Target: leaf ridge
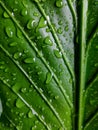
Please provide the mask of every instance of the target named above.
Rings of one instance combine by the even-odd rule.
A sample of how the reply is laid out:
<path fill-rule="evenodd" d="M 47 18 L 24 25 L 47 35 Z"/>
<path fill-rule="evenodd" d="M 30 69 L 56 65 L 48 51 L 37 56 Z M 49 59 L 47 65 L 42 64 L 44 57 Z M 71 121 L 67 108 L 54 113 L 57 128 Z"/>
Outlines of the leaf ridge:
<path fill-rule="evenodd" d="M 35 112 L 35 116 L 43 123 L 41 124 L 44 124 L 47 129 L 47 130 L 51 130 L 44 120 L 39 116 L 39 115 L 28 102 L 19 94 L 14 91 L 6 81 L 2 81 L 4 80 L 0 77 L 0 80 L 13 92 L 14 92 L 14 94 L 18 96 L 25 105 L 33 112 L 34 111 Z M 32 114 L 33 114 L 33 113 L 32 112 Z"/>
<path fill-rule="evenodd" d="M 66 54 L 63 49 L 61 43 L 60 45 L 60 41 L 53 26 L 52 25 L 50 19 L 49 21 L 49 17 L 48 19 L 47 16 L 44 10 L 38 1 L 35 0 L 36 3 L 40 11 L 44 17 L 47 21 L 49 27 L 51 28 L 52 34 L 56 42 L 56 43 L 58 46 L 62 54 L 64 62 L 65 62 L 65 64 L 67 67 L 70 73 L 73 80 L 74 83 L 74 73 L 68 60 L 66 56 Z"/>
<path fill-rule="evenodd" d="M 16 19 L 12 16 L 10 12 L 6 7 L 2 1 L 0 1 L 0 2 L 2 6 L 7 12 L 11 18 L 20 30 L 28 41 L 30 44 L 32 48 L 33 46 L 33 48 L 37 53 L 43 62 L 44 64 L 50 72 L 51 73 L 53 74 L 54 79 L 58 85 L 58 86 L 60 89 L 62 93 L 65 98 L 66 101 L 70 108 L 74 107 L 73 106 L 72 102 L 70 100 L 67 95 L 67 94 L 64 90 L 62 86 L 57 77 L 51 68 L 47 63 L 47 62 L 43 56 L 42 58 L 42 56 L 31 40 L 28 36 L 24 31 L 23 29 L 19 24 Z"/>
<path fill-rule="evenodd" d="M 77 18 L 75 10 L 72 4 L 71 0 L 67 0 L 68 5 L 72 14 L 73 19 L 73 23 L 74 23 L 76 30 L 77 28 Z"/>
<path fill-rule="evenodd" d="M 98 80 L 98 72 L 96 76 L 95 74 L 95 76 L 90 82 L 88 85 L 87 89 L 86 90 L 87 92 L 89 88 L 91 88 L 94 83 Z"/>
<path fill-rule="evenodd" d="M 97 109 L 93 114 L 91 118 L 87 121 L 84 127 L 84 130 L 86 130 L 86 129 L 90 124 L 98 115 L 98 107 Z"/>
<path fill-rule="evenodd" d="M 47 99 L 46 97 L 39 89 L 29 76 L 25 71 L 20 65 L 17 61 L 15 61 L 11 55 L 10 56 L 9 52 L 6 52 L 8 51 L 4 49 L 3 46 L 0 45 L 0 47 L 7 55 L 13 62 L 18 68 L 25 76 L 28 80 L 33 86 L 39 94 L 49 107 L 51 110 L 55 115 L 61 125 L 63 126 L 63 123 L 61 122 L 63 122 L 59 115 L 58 114 L 55 109 L 52 105 Z"/>
<path fill-rule="evenodd" d="M 7 119 L 13 126 L 13 128 L 14 126 L 16 130 L 18 130 L 16 128 L 16 124 L 5 114 L 4 114 Z"/>

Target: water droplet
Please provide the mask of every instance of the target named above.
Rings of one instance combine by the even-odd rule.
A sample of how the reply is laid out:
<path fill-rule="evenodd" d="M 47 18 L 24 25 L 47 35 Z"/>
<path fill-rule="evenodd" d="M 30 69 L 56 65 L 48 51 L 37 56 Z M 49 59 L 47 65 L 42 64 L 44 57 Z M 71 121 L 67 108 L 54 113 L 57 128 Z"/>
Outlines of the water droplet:
<path fill-rule="evenodd" d="M 23 61 L 26 63 L 34 63 L 35 62 L 35 58 L 33 58 L 29 57 L 31 58 L 27 58 Z"/>
<path fill-rule="evenodd" d="M 32 19 L 28 21 L 27 26 L 28 29 L 32 29 L 34 25 L 35 21 L 36 20 Z"/>
<path fill-rule="evenodd" d="M 44 41 L 45 43 L 46 44 L 52 46 L 53 44 L 49 36 L 47 36 Z"/>
<path fill-rule="evenodd" d="M 9 16 L 7 12 L 4 12 L 3 14 L 4 18 L 9 18 Z"/>
<path fill-rule="evenodd" d="M 5 66 L 1 65 L 3 66 L 0 66 L 1 71 L 2 70 L 5 69 Z"/>
<path fill-rule="evenodd" d="M 27 89 L 25 88 L 21 88 L 21 92 L 24 93 L 26 93 Z"/>
<path fill-rule="evenodd" d="M 35 130 L 37 126 L 35 126 L 37 125 L 33 126 L 31 130 Z"/>
<path fill-rule="evenodd" d="M 9 70 L 9 68 L 5 68 L 4 72 L 5 70 L 6 74 Z"/>
<path fill-rule="evenodd" d="M 12 86 L 12 90 L 15 92 L 17 92 L 19 89 L 18 84 L 16 84 Z"/>
<path fill-rule="evenodd" d="M 57 96 L 55 96 L 56 101 L 59 97 L 58 94 Z"/>
<path fill-rule="evenodd" d="M 38 120 L 36 120 L 35 123 L 35 125 L 38 124 Z"/>
<path fill-rule="evenodd" d="M 23 16 L 26 16 L 28 13 L 27 9 L 25 7 L 21 12 L 22 17 Z"/>
<path fill-rule="evenodd" d="M 29 111 L 28 113 L 28 117 L 31 118 L 33 117 L 33 115 L 32 111 Z"/>
<path fill-rule="evenodd" d="M 50 32 L 50 29 L 48 28 L 46 28 L 46 32 Z"/>
<path fill-rule="evenodd" d="M 52 75 L 49 71 L 46 76 L 46 84 L 49 84 L 51 82 L 52 78 Z"/>
<path fill-rule="evenodd" d="M 24 113 L 19 113 L 19 116 L 22 117 L 24 116 Z"/>
<path fill-rule="evenodd" d="M 6 34 L 9 35 L 7 36 L 11 38 L 12 36 L 13 38 L 13 32 L 12 28 L 8 26 L 7 28 L 6 26 L 5 32 L 6 30 Z"/>
<path fill-rule="evenodd" d="M 98 49 L 98 45 L 97 44 L 96 49 Z"/>
<path fill-rule="evenodd" d="M 93 66 L 98 67 L 98 63 L 97 63 Z"/>
<path fill-rule="evenodd" d="M 56 7 L 60 8 L 64 5 L 63 4 L 62 0 L 56 0 Z"/>
<path fill-rule="evenodd" d="M 20 100 L 22 99 L 17 99 L 16 104 L 17 109 L 18 108 L 22 108 L 25 104 Z"/>
<path fill-rule="evenodd" d="M 60 26 L 57 30 L 58 33 L 61 34 L 62 34 L 63 31 L 61 27 Z"/>
<path fill-rule="evenodd" d="M 40 15 L 36 12 L 34 12 L 33 15 L 37 17 Z"/>
<path fill-rule="evenodd" d="M 21 57 L 22 55 L 22 53 L 21 52 L 17 52 L 14 54 L 14 58 L 17 59 Z"/>
<path fill-rule="evenodd" d="M 47 23 L 47 21 L 43 18 L 45 17 L 41 17 L 38 25 L 37 29 L 46 27 Z"/>
<path fill-rule="evenodd" d="M 65 27 L 65 31 L 68 31 L 69 28 L 67 24 Z"/>
<path fill-rule="evenodd" d="M 22 0 L 22 2 L 23 6 L 27 8 L 28 6 L 28 1 L 26 0 Z"/>
<path fill-rule="evenodd" d="M 17 36 L 18 38 L 22 38 L 22 33 L 18 28 L 17 30 Z"/>
<path fill-rule="evenodd" d="M 61 19 L 58 23 L 60 25 L 64 24 L 63 23 Z"/>
<path fill-rule="evenodd" d="M 17 45 L 17 42 L 13 42 L 8 45 L 12 47 Z"/>
<path fill-rule="evenodd" d="M 54 53 L 57 58 L 61 58 L 62 56 L 61 52 L 58 51 L 60 50 L 54 50 Z"/>
<path fill-rule="evenodd" d="M 62 127 L 60 127 L 59 130 L 64 130 L 64 128 Z"/>

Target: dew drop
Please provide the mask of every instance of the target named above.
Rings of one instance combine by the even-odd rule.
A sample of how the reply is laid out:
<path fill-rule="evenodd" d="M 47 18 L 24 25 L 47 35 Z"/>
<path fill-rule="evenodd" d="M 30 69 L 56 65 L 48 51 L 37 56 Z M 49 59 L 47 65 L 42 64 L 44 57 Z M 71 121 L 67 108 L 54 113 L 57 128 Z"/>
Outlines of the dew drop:
<path fill-rule="evenodd" d="M 22 99 L 17 99 L 16 104 L 17 109 L 18 108 L 22 108 L 24 105 L 24 103 L 20 100 Z"/>
<path fill-rule="evenodd" d="M 28 29 L 32 29 L 34 25 L 35 21 L 36 20 L 32 19 L 28 21 L 27 26 Z"/>
<path fill-rule="evenodd" d="M 26 16 L 28 13 L 27 9 L 25 7 L 21 12 L 22 17 L 23 16 Z"/>
<path fill-rule="evenodd" d="M 33 117 L 33 115 L 32 111 L 29 111 L 28 113 L 28 117 L 31 118 Z"/>
<path fill-rule="evenodd" d="M 12 36 L 13 38 L 13 32 L 12 28 L 8 26 L 7 28 L 6 26 L 5 32 L 6 30 L 6 34 L 9 35 L 7 36 L 11 38 Z"/>
<path fill-rule="evenodd" d="M 8 45 L 12 47 L 17 45 L 17 42 L 13 42 Z"/>
<path fill-rule="evenodd" d="M 24 116 L 24 113 L 19 113 L 19 116 L 22 117 Z"/>
<path fill-rule="evenodd" d="M 64 24 L 63 23 L 61 19 L 58 23 L 60 25 Z"/>
<path fill-rule="evenodd" d="M 1 65 L 0 68 L 1 70 L 5 69 L 5 66 Z"/>
<path fill-rule="evenodd" d="M 98 67 L 98 63 L 97 63 L 93 66 Z"/>
<path fill-rule="evenodd" d="M 53 44 L 49 36 L 47 36 L 44 41 L 45 43 L 46 44 L 52 46 Z"/>
<path fill-rule="evenodd" d="M 17 36 L 18 38 L 22 38 L 22 33 L 18 28 L 17 30 Z"/>
<path fill-rule="evenodd" d="M 36 120 L 35 123 L 35 125 L 38 124 L 38 120 Z"/>
<path fill-rule="evenodd" d="M 33 15 L 37 17 L 40 15 L 36 12 L 34 12 Z"/>
<path fill-rule="evenodd" d="M 24 61 L 24 62 L 29 64 L 30 63 L 34 63 L 35 62 L 35 58 L 33 58 L 29 57 L 31 58 L 26 58 Z"/>
<path fill-rule="evenodd" d="M 14 58 L 17 59 L 21 57 L 22 55 L 22 53 L 21 52 L 17 52 L 14 54 Z"/>
<path fill-rule="evenodd" d="M 33 126 L 31 130 L 35 130 L 37 126 L 35 126 L 37 125 Z"/>
<path fill-rule="evenodd" d="M 63 4 L 62 0 L 56 0 L 56 7 L 60 8 L 64 5 Z"/>
<path fill-rule="evenodd" d="M 69 27 L 68 29 L 68 25 L 65 26 L 65 31 L 68 31 Z"/>
<path fill-rule="evenodd" d="M 61 127 L 57 130 L 65 130 L 63 129 L 65 128 Z"/>
<path fill-rule="evenodd" d="M 60 26 L 57 30 L 58 33 L 61 34 L 62 34 L 63 31 L 61 27 Z"/>
<path fill-rule="evenodd" d="M 60 98 L 59 97 L 58 95 L 56 96 L 55 97 L 56 100 Z"/>
<path fill-rule="evenodd" d="M 4 12 L 3 14 L 4 18 L 9 18 L 9 14 L 8 16 L 7 12 Z"/>
<path fill-rule="evenodd" d="M 58 51 L 60 50 L 54 50 L 54 53 L 57 58 L 61 58 L 62 56 L 61 52 Z"/>
<path fill-rule="evenodd" d="M 27 91 L 27 89 L 25 88 L 21 88 L 21 92 L 24 93 L 28 92 Z"/>
<path fill-rule="evenodd" d="M 49 84 L 51 82 L 52 78 L 52 75 L 49 71 L 46 76 L 46 84 Z"/>
<path fill-rule="evenodd" d="M 38 25 L 38 28 L 42 28 L 46 27 L 47 23 L 47 21 L 43 18 L 45 17 L 41 17 Z"/>

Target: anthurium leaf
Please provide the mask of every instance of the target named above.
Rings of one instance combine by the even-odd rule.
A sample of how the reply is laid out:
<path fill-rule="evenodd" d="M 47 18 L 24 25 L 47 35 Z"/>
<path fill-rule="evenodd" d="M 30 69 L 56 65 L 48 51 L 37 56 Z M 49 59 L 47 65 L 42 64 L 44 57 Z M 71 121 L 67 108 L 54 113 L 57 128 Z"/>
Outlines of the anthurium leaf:
<path fill-rule="evenodd" d="M 98 26 L 97 28 L 98 20 L 98 1 L 96 0 L 73 1 L 69 0 L 10 0 L 12 1 L 4 0 L 0 0 L 0 100 L 1 98 L 0 107 L 0 129 L 3 130 L 69 130 L 97 130 L 98 128 L 98 87 Z"/>

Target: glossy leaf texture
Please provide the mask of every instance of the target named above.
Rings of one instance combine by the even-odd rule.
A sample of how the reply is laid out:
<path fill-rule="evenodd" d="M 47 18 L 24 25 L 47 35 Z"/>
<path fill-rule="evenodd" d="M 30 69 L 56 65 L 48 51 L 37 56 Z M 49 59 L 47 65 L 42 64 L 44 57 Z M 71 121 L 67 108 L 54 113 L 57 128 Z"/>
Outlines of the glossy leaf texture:
<path fill-rule="evenodd" d="M 3 130 L 98 130 L 98 62 L 98 5 L 98 0 L 89 0 L 85 2 L 80 1 L 62 0 L 0 0 L 0 129 Z"/>

